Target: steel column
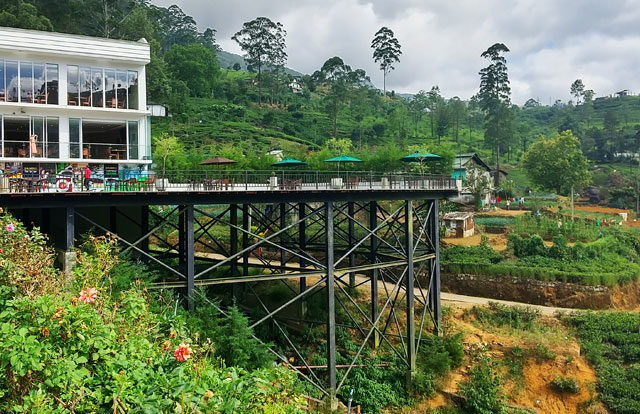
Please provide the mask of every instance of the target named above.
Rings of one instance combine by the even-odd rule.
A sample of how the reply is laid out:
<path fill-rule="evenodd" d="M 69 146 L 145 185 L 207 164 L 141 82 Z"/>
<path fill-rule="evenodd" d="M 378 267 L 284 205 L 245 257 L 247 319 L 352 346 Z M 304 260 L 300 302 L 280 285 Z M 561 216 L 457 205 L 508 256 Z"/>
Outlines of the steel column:
<path fill-rule="evenodd" d="M 195 245 L 194 238 L 194 206 L 191 204 L 187 206 L 184 216 L 185 224 L 184 232 L 186 233 L 185 241 L 186 265 L 187 293 L 189 310 L 194 310 L 194 298 L 195 276 L 195 254 L 194 249 Z"/>
<path fill-rule="evenodd" d="M 299 232 L 299 239 L 298 241 L 301 254 L 306 253 L 306 220 L 304 220 L 299 223 L 298 234 Z M 304 320 L 306 316 L 307 305 L 306 300 L 301 300 L 300 311 L 300 318 Z M 301 218 L 305 217 L 305 203 L 298 203 L 298 217 Z M 302 294 L 306 289 L 306 277 L 301 277 L 299 280 L 299 290 Z M 304 271 L 306 265 L 306 261 L 302 255 L 299 259 L 299 263 L 300 271 Z"/>
<path fill-rule="evenodd" d="M 141 226 L 140 224 L 141 230 L 141 234 L 144 235 L 149 232 L 149 206 L 144 204 L 141 208 Z M 145 237 L 141 242 L 141 248 L 146 255 L 142 255 L 142 261 L 148 264 L 148 259 L 147 255 L 149 254 L 149 238 Z"/>
<path fill-rule="evenodd" d="M 179 206 L 178 239 L 178 248 L 179 266 L 182 272 L 184 271 L 186 248 L 185 221 L 185 216 L 187 213 L 184 205 Z"/>
<path fill-rule="evenodd" d="M 441 316 L 441 299 L 440 292 L 441 286 L 440 275 L 439 246 L 439 200 L 433 200 L 432 203 L 431 215 L 429 217 L 429 236 L 435 248 L 435 259 L 431 259 L 434 261 L 432 268 L 433 270 L 430 275 L 429 292 L 429 306 L 432 312 L 434 323 L 434 332 L 439 335 L 440 334 Z"/>
<path fill-rule="evenodd" d="M 117 234 L 117 207 L 113 206 L 112 206 L 110 207 L 109 208 L 109 231 L 115 234 Z"/>
<path fill-rule="evenodd" d="M 379 270 L 374 268 L 371 272 L 371 320 L 376 322 L 378 315 L 378 284 Z M 377 228 L 377 202 L 372 200 L 369 204 L 369 226 L 370 232 Z M 370 237 L 370 263 L 374 266 L 377 262 L 377 244 L 378 240 L 373 233 Z M 379 333 L 376 329 L 373 335 L 373 345 L 376 349 L 380 344 L 380 338 Z"/>
<path fill-rule="evenodd" d="M 72 252 L 74 248 L 75 224 L 75 207 L 66 207 L 66 217 L 65 224 L 66 222 L 65 240 L 65 252 Z"/>
<path fill-rule="evenodd" d="M 250 214 L 249 212 L 250 206 L 246 204 L 242 204 L 242 226 L 244 231 L 242 233 L 242 249 L 245 250 L 249 245 L 249 231 L 251 230 L 250 225 Z M 247 251 L 242 255 L 243 259 L 243 276 L 247 276 L 249 273 L 249 259 L 250 253 Z"/>
<path fill-rule="evenodd" d="M 229 227 L 230 233 L 230 255 L 235 259 L 230 262 L 230 269 L 232 277 L 238 277 L 238 258 L 234 257 L 238 254 L 238 209 L 236 204 L 232 204 L 230 207 L 230 223 L 233 225 Z M 232 287 L 234 301 L 237 301 L 240 297 L 240 284 L 234 283 Z"/>
<path fill-rule="evenodd" d="M 354 224 L 355 216 L 355 211 L 354 202 L 350 201 L 348 204 L 348 216 L 349 214 L 348 223 L 348 249 L 351 250 L 353 249 L 355 242 Z M 355 288 L 356 282 L 356 275 L 354 271 L 349 274 L 349 285 L 351 288 Z M 354 267 L 356 262 L 356 258 L 355 251 L 352 251 L 349 255 L 349 266 Z"/>
<path fill-rule="evenodd" d="M 416 369 L 415 336 L 414 317 L 414 285 L 413 238 L 413 208 L 411 199 L 405 202 L 405 245 L 407 262 L 406 281 L 405 289 L 406 295 L 407 354 L 408 368 L 407 378 L 408 388 L 411 389 L 412 379 L 415 373 Z"/>
<path fill-rule="evenodd" d="M 281 230 L 286 227 L 286 203 L 280 203 L 279 214 L 279 229 Z M 286 255 L 284 249 L 280 248 L 280 272 L 283 273 L 286 271 Z M 281 246 L 285 246 L 287 237 L 286 232 L 282 232 L 280 238 L 280 242 Z"/>
<path fill-rule="evenodd" d="M 326 202 L 325 207 L 326 251 L 326 263 L 327 279 L 326 283 L 327 291 L 327 311 L 328 317 L 326 330 L 327 338 L 327 353 L 329 384 L 329 390 L 330 404 L 332 408 L 336 402 L 337 383 L 336 374 L 336 332 L 335 309 L 335 295 L 334 256 L 334 229 L 333 222 L 334 214 L 332 202 Z"/>

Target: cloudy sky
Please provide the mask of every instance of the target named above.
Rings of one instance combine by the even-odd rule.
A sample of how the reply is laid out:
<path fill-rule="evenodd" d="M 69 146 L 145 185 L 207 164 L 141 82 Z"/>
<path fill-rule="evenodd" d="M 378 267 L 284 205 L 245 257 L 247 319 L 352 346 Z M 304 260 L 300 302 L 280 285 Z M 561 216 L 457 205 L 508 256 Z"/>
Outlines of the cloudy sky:
<path fill-rule="evenodd" d="M 371 41 L 375 32 L 384 25 L 392 29 L 402 46 L 401 61 L 387 79 L 387 90 L 412 93 L 438 85 L 445 97 L 458 96 L 465 100 L 478 91 L 479 80 L 478 71 L 487 64 L 479 55 L 495 42 L 505 43 L 511 50 L 507 57 L 514 103 L 522 104 L 531 96 L 548 105 L 550 99 L 571 100 L 569 89 L 574 79 L 581 78 L 588 89 L 594 89 L 598 97 L 624 89 L 640 93 L 640 0 L 324 0 L 151 0 L 162 7 L 176 4 L 197 20 L 200 30 L 210 27 L 217 29 L 217 40 L 224 50 L 241 54 L 241 50 L 230 38 L 245 22 L 261 15 L 282 23 L 287 32 L 288 66 L 304 73 L 311 73 L 330 57 L 339 56 L 352 67 L 365 69 L 377 86 L 382 88 L 382 74 L 372 59 Z"/>

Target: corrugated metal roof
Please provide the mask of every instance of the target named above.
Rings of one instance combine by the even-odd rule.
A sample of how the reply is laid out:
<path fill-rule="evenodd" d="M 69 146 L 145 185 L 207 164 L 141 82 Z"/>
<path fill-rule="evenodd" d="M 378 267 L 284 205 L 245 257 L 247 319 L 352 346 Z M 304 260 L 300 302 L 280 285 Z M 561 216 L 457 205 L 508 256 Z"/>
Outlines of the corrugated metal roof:
<path fill-rule="evenodd" d="M 150 61 L 150 47 L 144 38 L 137 42 L 68 34 L 1 27 L 0 32 L 0 51 L 24 52 L 39 53 L 55 56 L 67 56 L 122 61 L 147 65 Z"/>
<path fill-rule="evenodd" d="M 446 213 L 443 218 L 445 220 L 465 220 L 471 217 L 473 217 L 473 212 L 449 212 L 451 213 Z"/>

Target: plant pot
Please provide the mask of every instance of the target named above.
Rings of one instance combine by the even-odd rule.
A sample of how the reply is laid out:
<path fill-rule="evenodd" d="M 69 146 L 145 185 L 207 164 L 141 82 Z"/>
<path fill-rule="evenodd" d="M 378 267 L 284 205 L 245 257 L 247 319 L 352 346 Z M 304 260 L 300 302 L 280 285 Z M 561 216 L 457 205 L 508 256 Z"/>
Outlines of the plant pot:
<path fill-rule="evenodd" d="M 157 179 L 155 183 L 156 190 L 161 191 L 165 191 L 168 187 L 168 179 Z"/>
<path fill-rule="evenodd" d="M 343 179 L 339 177 L 335 178 L 332 178 L 331 181 L 331 188 L 334 189 L 342 189 L 343 185 Z"/>
<path fill-rule="evenodd" d="M 271 190 L 275 190 L 278 186 L 278 177 L 276 176 L 273 176 L 269 177 L 269 185 Z"/>
<path fill-rule="evenodd" d="M 381 181 L 382 189 L 388 189 L 390 188 L 389 179 L 388 177 L 382 177 Z"/>

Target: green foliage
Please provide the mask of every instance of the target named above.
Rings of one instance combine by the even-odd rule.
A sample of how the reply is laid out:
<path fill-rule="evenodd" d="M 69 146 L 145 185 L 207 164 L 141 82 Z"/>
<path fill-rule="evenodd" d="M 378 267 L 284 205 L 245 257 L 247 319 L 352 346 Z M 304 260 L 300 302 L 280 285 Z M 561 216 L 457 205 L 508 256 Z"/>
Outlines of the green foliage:
<path fill-rule="evenodd" d="M 459 384 L 460 391 L 465 398 L 464 405 L 464 412 L 468 414 L 506 414 L 506 400 L 501 385 L 501 378 L 497 368 L 493 362 L 488 358 L 483 358 L 474 366 L 470 369 L 468 381 Z"/>
<path fill-rule="evenodd" d="M 50 31 L 54 31 L 50 20 L 45 15 L 39 15 L 37 8 L 33 5 L 23 0 L 17 0 L 9 1 L 5 0 L 0 3 L 1 8 L 0 15 L 0 26 L 12 27 L 37 30 Z"/>
<path fill-rule="evenodd" d="M 554 360 L 558 355 L 547 347 L 541 344 L 537 344 L 534 348 L 530 350 L 530 355 L 535 358 L 538 363 L 541 363 L 547 361 Z"/>
<path fill-rule="evenodd" d="M 175 77 L 186 83 L 189 91 L 196 96 L 210 96 L 216 80 L 218 76 L 219 68 L 215 53 L 201 44 L 190 44 L 185 46 L 177 45 L 172 46 L 165 54 L 164 59 L 170 72 Z"/>
<path fill-rule="evenodd" d="M 591 182 L 591 174 L 588 169 L 588 161 L 582 152 L 579 140 L 568 130 L 547 138 L 543 137 L 538 142 L 534 143 L 524 155 L 523 165 L 531 181 L 542 188 L 551 190 L 560 193 L 566 193 L 573 186 L 577 189 Z"/>
<path fill-rule="evenodd" d="M 568 393 L 577 394 L 579 391 L 579 386 L 576 379 L 572 377 L 564 377 L 555 377 L 550 384 L 551 388 L 558 392 L 563 393 Z"/>
<path fill-rule="evenodd" d="M 228 314 L 216 332 L 217 354 L 229 365 L 251 369 L 259 368 L 267 366 L 274 360 L 268 352 L 268 347 L 253 337 L 253 333 L 248 323 L 248 319 L 240 312 L 236 306 L 233 306 L 229 309 Z"/>
<path fill-rule="evenodd" d="M 481 243 L 480 245 L 474 246 L 454 246 L 441 250 L 441 260 L 443 264 L 456 263 L 485 264 L 498 263 L 504 258 L 486 243 Z"/>
<path fill-rule="evenodd" d="M 513 329 L 522 330 L 532 330 L 540 317 L 540 311 L 532 307 L 520 306 L 509 306 L 494 302 L 489 302 L 488 307 L 480 306 L 475 306 L 471 308 L 470 313 L 474 315 L 479 322 L 499 327 L 507 326 Z"/>
<path fill-rule="evenodd" d="M 299 395 L 295 376 L 284 367 L 268 368 L 226 367 L 217 350 L 225 348 L 225 334 L 236 328 L 243 339 L 247 328 L 246 321 L 235 315 L 219 329 L 209 321 L 216 317 L 205 307 L 208 314 L 196 314 L 187 319 L 174 315 L 173 298 L 151 298 L 140 284 L 134 283 L 125 291 L 121 286 L 139 275 L 117 259 L 114 240 L 90 237 L 78 255 L 73 277 L 67 280 L 67 288 L 58 280 L 58 289 L 41 287 L 42 278 L 56 274 L 48 260 L 39 263 L 40 274 L 32 273 L 29 279 L 11 283 L 6 279 L 0 279 L 0 347 L 5 351 L 0 354 L 0 411 L 9 413 L 28 412 L 49 413 L 68 412 L 71 406 L 74 412 L 197 412 L 298 413 L 305 402 Z M 30 267 L 29 252 L 46 251 L 43 241 L 26 233 L 22 225 L 8 215 L 3 215 L 0 233 L 2 271 L 6 271 L 6 253 L 12 256 L 13 272 Z M 255 367 L 260 359 L 254 344 L 246 342 L 238 348 L 250 356 Z M 26 255 L 15 256 L 16 236 L 34 245 L 20 245 Z M 96 288 L 94 300 L 83 301 L 84 295 L 79 293 L 88 288 Z M 173 354 L 182 346 L 192 351 L 181 361 Z M 214 338 L 205 340 L 193 327 Z"/>
<path fill-rule="evenodd" d="M 568 316 L 564 319 L 576 328 L 583 352 L 590 362 L 595 365 L 597 374 L 599 397 L 612 414 L 640 414 L 640 398 L 637 391 L 640 387 L 640 370 L 637 366 L 640 362 L 640 335 L 638 335 L 639 319 L 637 314 L 621 312 L 583 312 Z"/>

